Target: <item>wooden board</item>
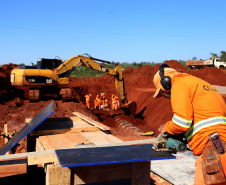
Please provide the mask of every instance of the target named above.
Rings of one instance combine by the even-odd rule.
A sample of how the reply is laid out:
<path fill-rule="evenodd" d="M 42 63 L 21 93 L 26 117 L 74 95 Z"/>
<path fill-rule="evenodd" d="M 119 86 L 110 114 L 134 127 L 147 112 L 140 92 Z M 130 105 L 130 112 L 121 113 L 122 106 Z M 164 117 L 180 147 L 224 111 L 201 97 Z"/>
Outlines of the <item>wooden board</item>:
<path fill-rule="evenodd" d="M 39 138 L 41 142 L 45 149 L 46 150 L 58 149 L 65 148 L 69 148 L 74 147 L 78 145 L 89 144 L 91 144 L 91 142 L 86 138 L 79 133 L 70 133 L 66 134 L 57 134 L 53 135 L 41 136 Z"/>
<path fill-rule="evenodd" d="M 24 157 L 37 156 L 42 155 L 55 154 L 55 150 L 45 150 L 44 149 L 44 146 L 43 149 L 44 151 L 38 151 L 34 152 L 20 153 L 16 154 L 4 155 L 0 156 L 0 160 L 4 160 L 13 159 Z M 115 146 L 133 145 L 134 144 L 141 144 L 153 142 L 157 139 L 154 138 L 152 139 L 139 140 L 129 141 L 122 142 L 110 143 L 106 144 L 98 145 L 98 147 Z M 97 147 L 94 145 L 79 145 L 75 147 L 72 148 L 90 148 Z M 37 143 L 36 141 L 36 145 L 37 147 Z M 39 148 L 41 148 L 40 146 Z"/>
<path fill-rule="evenodd" d="M 16 165 L 23 164 L 27 164 L 27 158 L 20 158 L 16 159 L 2 160 L 0 162 L 0 166 L 5 166 Z"/>
<path fill-rule="evenodd" d="M 80 119 L 80 118 L 76 116 L 71 116 L 73 117 L 61 117 L 47 118 L 45 122 L 49 122 L 64 121 L 75 121 L 79 119 Z M 32 118 L 26 118 L 25 121 L 26 123 L 30 122 Z"/>
<path fill-rule="evenodd" d="M 37 155 L 33 154 L 35 155 L 28 156 L 28 165 L 42 164 L 45 163 L 58 162 L 57 158 L 55 154 L 55 150 L 54 152 L 52 149 L 53 153 L 44 153 L 44 152 Z M 134 141 L 130 141 L 115 143 L 109 143 L 104 145 L 100 145 L 97 147 L 115 146 L 120 146 L 136 144 L 141 144 L 153 142 L 155 141 L 155 138 L 151 139 L 139 140 Z M 36 151 L 44 150 L 44 148 L 39 139 L 37 137 L 36 142 Z M 92 148 L 96 146 L 94 145 L 78 145 L 80 146 L 76 146 L 76 148 Z"/>
<path fill-rule="evenodd" d="M 96 131 L 98 132 L 87 132 L 79 133 L 86 138 L 95 145 L 99 145 L 103 144 L 112 143 L 122 142 L 123 141 L 119 139 L 114 136 L 110 135 L 112 134 L 107 134 L 101 131 Z"/>
<path fill-rule="evenodd" d="M 11 154 L 7 156 L 5 154 L 4 156 L 0 156 L 0 160 L 6 160 L 15 159 L 23 157 L 26 157 L 28 165 L 33 165 L 47 163 L 58 162 L 57 158 L 55 154 L 55 150 L 47 150 L 43 151 L 44 149 L 43 145 L 42 144 L 38 138 L 36 140 L 36 152 L 32 152 L 15 154 Z M 104 144 L 102 145 L 98 145 L 98 147 L 115 146 L 120 146 L 137 144 L 141 144 L 153 142 L 155 141 L 155 138 L 152 139 L 138 140 L 121 142 Z M 94 145 L 78 145 L 80 146 L 76 146 L 76 148 L 90 148 L 97 147 Z"/>
<path fill-rule="evenodd" d="M 58 162 L 57 158 L 55 154 L 46 154 L 44 155 L 32 156 L 28 157 L 28 165 L 32 165 L 41 164 L 44 166 L 43 164 L 45 163 L 49 163 Z"/>
<path fill-rule="evenodd" d="M 78 112 L 73 112 L 73 114 L 81 118 L 91 124 L 98 127 L 99 128 L 104 131 L 109 131 L 110 129 L 111 128 L 105 125 L 90 118 Z"/>
<path fill-rule="evenodd" d="M 174 159 L 175 157 L 168 152 L 158 152 L 152 149 L 153 144 L 148 144 L 144 145 L 128 145 L 124 146 L 106 147 L 85 148 L 75 149 L 63 149 L 55 150 L 55 152 L 57 156 L 59 162 L 62 167 L 70 167 L 87 166 L 107 164 L 127 163 L 130 162 L 138 162 L 156 160 L 170 159 Z"/>
<path fill-rule="evenodd" d="M 88 127 L 72 128 L 65 129 L 61 129 L 45 130 L 34 131 L 29 135 L 34 136 L 41 136 L 46 135 L 61 134 L 73 133 L 86 132 L 95 132 L 100 130 L 100 129 L 94 126 L 90 126 Z"/>
<path fill-rule="evenodd" d="M 26 174 L 27 172 L 27 164 L 18 164 L 18 165 L 2 166 L 0 166 L 0 178 L 7 177 L 15 175 L 15 176 L 21 174 Z M 1 183 L 1 178 L 0 180 L 0 185 Z M 2 182 L 3 184 L 5 183 L 3 182 Z"/>

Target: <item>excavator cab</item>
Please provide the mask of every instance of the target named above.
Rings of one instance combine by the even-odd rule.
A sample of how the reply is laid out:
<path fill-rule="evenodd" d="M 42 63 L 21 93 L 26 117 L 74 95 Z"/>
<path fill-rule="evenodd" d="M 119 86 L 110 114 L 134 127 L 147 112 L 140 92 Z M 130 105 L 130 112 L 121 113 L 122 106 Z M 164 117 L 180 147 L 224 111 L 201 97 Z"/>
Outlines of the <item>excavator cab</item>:
<path fill-rule="evenodd" d="M 26 66 L 24 65 L 18 67 L 21 69 L 54 69 L 58 67 L 62 64 L 62 59 L 51 59 L 42 58 L 38 59 L 36 67 L 32 62 L 32 66 Z"/>
<path fill-rule="evenodd" d="M 37 69 L 54 69 L 58 67 L 62 64 L 62 59 L 52 59 L 40 58 L 39 60 L 38 58 L 37 65 Z"/>

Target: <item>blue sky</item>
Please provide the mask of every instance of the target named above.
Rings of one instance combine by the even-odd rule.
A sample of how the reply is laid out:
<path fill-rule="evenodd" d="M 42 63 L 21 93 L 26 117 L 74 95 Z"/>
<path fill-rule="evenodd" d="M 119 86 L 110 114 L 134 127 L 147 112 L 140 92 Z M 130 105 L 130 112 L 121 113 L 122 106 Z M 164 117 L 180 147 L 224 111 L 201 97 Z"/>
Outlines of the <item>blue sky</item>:
<path fill-rule="evenodd" d="M 0 0 L 0 65 L 4 64 L 13 63 L 17 64 L 24 63 L 28 65 L 36 62 L 38 58 L 54 58 L 58 56 L 64 60 L 76 55 L 87 53 L 96 58 L 118 62 L 161 62 L 165 60 L 188 60 L 197 57 L 197 59 L 206 59 L 210 57 L 210 53 L 219 53 L 226 50 L 226 26 L 225 22 L 226 14 L 226 0 L 191 0 L 187 1 L 177 0 L 76 0 L 7 0 Z"/>

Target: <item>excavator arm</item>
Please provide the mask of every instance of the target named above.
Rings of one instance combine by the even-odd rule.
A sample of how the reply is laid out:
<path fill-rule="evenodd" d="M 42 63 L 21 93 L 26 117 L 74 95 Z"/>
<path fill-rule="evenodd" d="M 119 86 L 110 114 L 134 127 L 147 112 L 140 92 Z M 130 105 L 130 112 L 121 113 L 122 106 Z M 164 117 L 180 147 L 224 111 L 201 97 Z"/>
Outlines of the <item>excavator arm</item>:
<path fill-rule="evenodd" d="M 81 66 L 85 67 L 102 72 L 114 76 L 114 79 L 116 88 L 119 98 L 121 106 L 125 111 L 129 114 L 135 115 L 136 109 L 136 103 L 132 101 L 128 101 L 127 99 L 127 95 L 125 90 L 123 73 L 122 72 L 122 67 L 118 64 L 114 64 L 115 68 L 113 69 L 106 66 L 96 61 L 99 61 L 104 63 L 113 64 L 111 62 L 98 59 L 81 55 L 77 55 L 70 58 L 60 65 L 56 70 L 60 78 L 64 78 L 68 77 L 75 67 Z"/>

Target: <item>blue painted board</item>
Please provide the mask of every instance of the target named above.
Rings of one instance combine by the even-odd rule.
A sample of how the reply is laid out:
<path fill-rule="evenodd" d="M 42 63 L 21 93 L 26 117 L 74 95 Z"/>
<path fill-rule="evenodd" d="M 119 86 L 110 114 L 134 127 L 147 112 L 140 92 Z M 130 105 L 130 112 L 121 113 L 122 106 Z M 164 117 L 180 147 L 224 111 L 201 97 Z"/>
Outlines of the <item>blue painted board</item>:
<path fill-rule="evenodd" d="M 0 155 L 4 155 L 6 153 L 11 149 L 20 141 L 32 131 L 45 120 L 52 114 L 53 114 L 54 110 L 54 101 L 53 101 L 38 114 L 27 124 L 11 139 L 4 145 L 0 148 Z"/>
<path fill-rule="evenodd" d="M 146 144 L 142 145 L 127 145 L 121 146 L 103 147 L 70 149 L 61 149 L 55 150 L 58 160 L 62 168 L 63 167 L 67 167 L 90 166 L 95 165 L 112 164 L 121 163 L 136 162 L 156 160 L 171 159 L 175 159 L 175 156 L 174 156 L 168 152 L 162 152 L 156 151 L 152 149 L 153 144 Z"/>

